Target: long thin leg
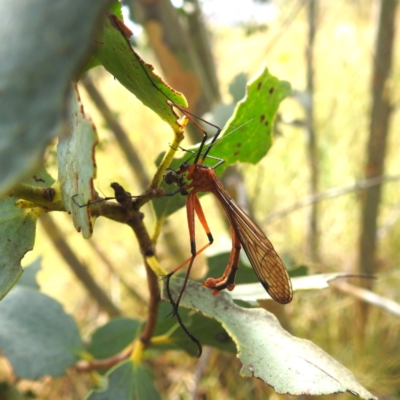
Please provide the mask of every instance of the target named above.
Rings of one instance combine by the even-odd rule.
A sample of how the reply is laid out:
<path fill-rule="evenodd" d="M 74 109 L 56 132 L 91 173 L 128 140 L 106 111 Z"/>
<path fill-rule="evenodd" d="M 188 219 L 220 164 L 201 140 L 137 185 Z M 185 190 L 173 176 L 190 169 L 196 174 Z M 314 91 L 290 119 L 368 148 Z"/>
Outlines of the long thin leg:
<path fill-rule="evenodd" d="M 184 266 L 189 263 L 185 277 L 184 282 L 179 295 L 174 305 L 174 314 L 176 314 L 179 306 L 179 304 L 185 290 L 189 276 L 194 260 L 198 254 L 199 254 L 207 248 L 213 243 L 213 238 L 197 195 L 195 192 L 190 192 L 186 200 L 187 216 L 190 240 L 192 256 L 173 271 L 167 275 L 167 286 L 169 291 L 169 280 L 173 274 Z M 198 251 L 196 250 L 195 233 L 195 215 L 196 213 L 206 233 L 209 240 L 209 243 L 204 246 Z"/>
<path fill-rule="evenodd" d="M 227 288 L 230 292 L 234 289 L 235 285 L 235 278 L 238 267 L 240 252 L 241 248 L 241 244 L 238 237 L 235 232 L 231 225 L 232 247 L 228 264 L 223 274 L 220 278 L 209 278 L 203 282 L 203 286 L 213 290 L 212 293 L 214 295 L 218 294 L 222 290 Z"/>
<path fill-rule="evenodd" d="M 212 244 L 213 238 L 197 195 L 195 192 L 190 192 L 186 200 L 187 211 L 187 215 L 190 239 L 192 256 L 180 265 L 173 271 L 166 276 L 166 291 L 173 308 L 172 314 L 176 316 L 179 324 L 184 331 L 188 336 L 198 347 L 198 357 L 200 357 L 202 353 L 202 347 L 200 341 L 187 329 L 180 316 L 178 308 L 185 289 L 194 260 L 198 254 L 202 252 Z M 188 264 L 189 263 L 183 285 L 176 301 L 174 301 L 169 288 L 169 280 L 173 274 Z M 206 233 L 209 240 L 207 244 L 197 251 L 196 252 L 195 233 L 195 224 L 194 215 L 196 213 Z"/>
<path fill-rule="evenodd" d="M 193 193 L 193 198 L 194 210 L 197 215 L 199 220 L 203 227 L 207 235 L 209 241 L 209 245 L 211 245 L 212 244 L 214 240 L 210 230 L 207 222 L 200 202 L 197 193 Z"/>
<path fill-rule="evenodd" d="M 172 314 L 176 314 L 178 306 L 184 291 L 186 287 L 187 282 L 193 262 L 196 256 L 201 253 L 207 248 L 211 245 L 211 243 L 207 243 L 207 244 L 197 251 L 195 255 L 190 257 L 181 264 L 176 268 L 165 276 L 166 282 L 167 293 L 170 300 L 174 308 Z M 189 263 L 190 263 L 185 276 L 184 283 L 181 289 L 180 293 L 176 302 L 174 301 L 169 293 L 170 292 L 169 287 L 169 282 L 171 277 L 178 271 L 188 264 Z"/>

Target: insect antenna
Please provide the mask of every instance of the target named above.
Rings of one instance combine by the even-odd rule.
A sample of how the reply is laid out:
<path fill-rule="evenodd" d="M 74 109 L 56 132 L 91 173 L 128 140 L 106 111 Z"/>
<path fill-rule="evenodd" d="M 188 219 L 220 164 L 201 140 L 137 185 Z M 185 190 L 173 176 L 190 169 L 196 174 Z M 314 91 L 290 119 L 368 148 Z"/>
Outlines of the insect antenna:
<path fill-rule="evenodd" d="M 229 132 L 220 137 L 221 130 L 219 127 L 217 132 L 208 142 L 206 141 L 203 147 L 207 147 L 202 155 L 200 164 L 202 164 L 207 157 L 213 159 L 218 160 L 217 164 L 213 166 L 213 169 L 217 168 L 220 165 L 225 161 L 221 158 L 208 155 L 210 151 L 215 144 L 220 142 L 241 128 L 249 123 L 255 119 L 253 118 L 233 129 Z M 192 153 L 192 155 L 184 162 L 188 162 L 199 153 L 199 150 L 195 151 L 194 150 L 186 149 L 180 146 L 180 149 L 183 151 Z M 211 126 L 216 127 L 216 124 Z M 205 121 L 205 122 L 210 124 L 209 122 Z"/>

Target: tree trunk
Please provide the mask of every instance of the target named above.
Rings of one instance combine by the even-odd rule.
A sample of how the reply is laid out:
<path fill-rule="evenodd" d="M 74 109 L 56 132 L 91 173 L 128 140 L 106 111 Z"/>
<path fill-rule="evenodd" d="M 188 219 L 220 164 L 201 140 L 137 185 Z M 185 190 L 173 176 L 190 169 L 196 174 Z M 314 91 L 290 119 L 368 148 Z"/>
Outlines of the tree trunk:
<path fill-rule="evenodd" d="M 392 62 L 397 0 L 380 0 L 379 20 L 378 21 L 371 89 L 372 95 L 372 103 L 369 138 L 367 148 L 367 161 L 365 167 L 365 179 L 383 175 L 390 116 L 391 112 L 389 79 Z M 361 215 L 360 237 L 359 244 L 359 269 L 360 273 L 374 274 L 376 264 L 376 239 L 377 221 L 381 190 L 381 185 L 368 188 L 364 191 Z"/>
<path fill-rule="evenodd" d="M 308 0 L 308 24 L 309 30 L 308 39 L 308 43 L 306 51 L 306 75 L 307 83 L 306 90 L 309 100 L 305 108 L 306 114 L 306 133 L 308 141 L 308 157 L 310 169 L 310 195 L 313 196 L 317 194 L 318 190 L 318 157 L 317 140 L 314 125 L 314 45 L 316 29 L 316 16 L 317 0 Z M 318 203 L 314 202 L 310 208 L 308 232 L 308 252 L 313 262 L 319 261 L 319 251 L 318 216 Z"/>
<path fill-rule="evenodd" d="M 390 116 L 391 112 L 389 79 L 392 62 L 397 0 L 380 0 L 378 18 L 371 87 L 372 99 L 370 130 L 367 148 L 367 159 L 365 167 L 365 179 L 383 175 Z M 377 222 L 381 192 L 381 186 L 377 185 L 364 190 L 362 202 L 359 244 L 359 256 L 358 265 L 360 273 L 373 275 L 376 271 L 376 242 Z M 364 338 L 365 327 L 367 323 L 368 307 L 365 303 L 359 303 L 359 338 Z M 370 288 L 373 280 L 363 280 L 362 285 Z"/>

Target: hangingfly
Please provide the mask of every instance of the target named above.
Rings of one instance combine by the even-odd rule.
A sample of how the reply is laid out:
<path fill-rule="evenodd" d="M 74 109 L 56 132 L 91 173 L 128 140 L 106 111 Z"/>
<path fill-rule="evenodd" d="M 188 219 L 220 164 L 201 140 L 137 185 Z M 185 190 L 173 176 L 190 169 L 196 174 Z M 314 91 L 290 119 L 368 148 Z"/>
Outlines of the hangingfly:
<path fill-rule="evenodd" d="M 233 200 L 215 173 L 215 168 L 224 162 L 221 158 L 213 168 L 203 164 L 221 132 L 220 128 L 194 115 L 187 110 L 172 102 L 169 98 L 154 82 L 139 56 L 133 52 L 151 85 L 165 97 L 168 105 L 177 109 L 184 115 L 181 125 L 183 130 L 189 120 L 203 133 L 203 139 L 192 163 L 184 162 L 177 171 L 168 170 L 164 176 L 164 181 L 168 184 L 174 183 L 178 185 L 178 189 L 165 195 L 172 195 L 179 193 L 187 196 L 186 203 L 188 225 L 190 237 L 191 257 L 185 261 L 166 276 L 166 291 L 173 307 L 173 313 L 177 318 L 182 328 L 198 347 L 200 356 L 202 351 L 200 342 L 188 330 L 180 318 L 178 307 L 187 283 L 189 274 L 196 256 L 212 244 L 214 239 L 211 233 L 198 197 L 198 193 L 205 192 L 210 192 L 214 194 L 224 209 L 231 227 L 232 247 L 228 263 L 221 277 L 217 278 L 208 278 L 202 284 L 213 291 L 214 296 L 224 289 L 233 290 L 235 286 L 235 278 L 238 268 L 240 251 L 242 247 L 247 255 L 252 266 L 260 282 L 272 298 L 276 301 L 283 304 L 291 302 L 293 295 L 291 282 L 283 262 L 268 239 L 259 227 Z M 172 275 L 188 264 L 188 267 L 184 282 L 177 299 L 174 300 L 169 289 L 169 282 Z M 195 237 L 195 216 L 196 214 L 207 235 L 209 242 L 197 251 Z M 205 130 L 195 121 L 199 120 L 218 130 L 211 142 L 207 143 L 208 136 Z M 122 34 L 126 36 L 122 21 L 115 17 L 115 26 L 120 29 Z"/>
<path fill-rule="evenodd" d="M 266 236 L 258 226 L 234 201 L 225 188 L 215 172 L 215 168 L 222 164 L 224 160 L 220 160 L 213 168 L 203 164 L 220 131 L 219 129 L 213 140 L 202 155 L 207 136 L 205 134 L 194 161 L 191 165 L 187 162 L 183 163 L 177 171 L 170 171 L 166 176 L 167 183 L 177 183 L 179 186 L 178 190 L 172 193 L 180 192 L 187 195 L 186 206 L 192 256 L 173 271 L 168 274 L 168 279 L 177 271 L 189 263 L 185 281 L 178 298 L 174 303 L 175 313 L 183 294 L 191 267 L 196 256 L 212 244 L 213 239 L 198 197 L 199 192 L 210 192 L 214 194 L 223 208 L 228 218 L 231 228 L 232 248 L 229 260 L 224 272 L 220 278 L 209 278 L 203 282 L 204 286 L 211 289 L 214 295 L 224 289 L 233 290 L 235 286 L 235 278 L 238 267 L 240 251 L 242 247 L 247 255 L 252 266 L 260 282 L 272 298 L 276 301 L 283 304 L 289 303 L 293 296 L 291 282 L 283 262 Z M 194 214 L 196 214 L 208 237 L 209 243 L 197 251 L 195 239 Z"/>

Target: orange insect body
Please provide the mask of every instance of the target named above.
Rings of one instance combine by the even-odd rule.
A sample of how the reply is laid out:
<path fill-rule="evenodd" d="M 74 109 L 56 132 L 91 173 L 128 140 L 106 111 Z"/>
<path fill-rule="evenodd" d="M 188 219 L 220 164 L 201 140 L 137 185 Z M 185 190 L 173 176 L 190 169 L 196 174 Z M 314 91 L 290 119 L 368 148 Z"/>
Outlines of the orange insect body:
<path fill-rule="evenodd" d="M 274 300 L 283 304 L 289 303 L 293 296 L 291 282 L 284 265 L 271 243 L 262 231 L 238 205 L 233 200 L 217 176 L 213 168 L 202 164 L 204 156 L 199 163 L 189 164 L 185 163 L 175 172 L 179 175 L 187 173 L 188 184 L 182 186 L 183 190 L 190 190 L 186 202 L 192 253 L 189 268 L 190 269 L 195 256 L 211 244 L 213 239 L 200 204 L 197 193 L 202 192 L 210 192 L 214 194 L 224 209 L 231 225 L 232 249 L 228 264 L 221 278 L 209 278 L 202 284 L 206 287 L 212 289 L 214 296 L 224 289 L 233 290 L 235 286 L 235 276 L 238 268 L 240 249 L 243 247 L 256 274 L 262 285 Z M 197 215 L 206 232 L 210 242 L 197 252 L 195 247 L 194 214 Z M 185 266 L 186 262 L 179 267 Z"/>

